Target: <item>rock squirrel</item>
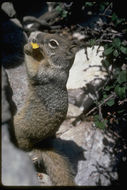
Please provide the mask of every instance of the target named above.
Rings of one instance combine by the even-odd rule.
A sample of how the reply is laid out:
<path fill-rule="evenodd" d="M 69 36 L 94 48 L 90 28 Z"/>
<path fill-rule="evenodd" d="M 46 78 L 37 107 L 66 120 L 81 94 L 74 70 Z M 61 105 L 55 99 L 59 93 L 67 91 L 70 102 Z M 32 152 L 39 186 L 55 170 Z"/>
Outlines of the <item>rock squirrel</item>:
<path fill-rule="evenodd" d="M 26 58 L 26 68 L 28 77 L 28 81 L 29 85 L 27 97 L 23 108 L 18 112 L 14 118 L 14 130 L 17 143 L 18 147 L 26 151 L 32 150 L 43 160 L 45 168 L 52 181 L 53 185 L 68 186 L 75 185 L 71 172 L 70 165 L 67 159 L 53 149 L 45 146 L 50 140 L 55 137 L 56 132 L 65 118 L 67 113 L 68 105 L 68 96 L 66 86 L 67 81 L 69 74 L 69 70 L 73 64 L 76 47 L 70 41 L 61 37 L 56 34 L 51 34 L 39 33 L 36 38 L 33 42 L 29 42 L 24 46 L 24 50 Z"/>

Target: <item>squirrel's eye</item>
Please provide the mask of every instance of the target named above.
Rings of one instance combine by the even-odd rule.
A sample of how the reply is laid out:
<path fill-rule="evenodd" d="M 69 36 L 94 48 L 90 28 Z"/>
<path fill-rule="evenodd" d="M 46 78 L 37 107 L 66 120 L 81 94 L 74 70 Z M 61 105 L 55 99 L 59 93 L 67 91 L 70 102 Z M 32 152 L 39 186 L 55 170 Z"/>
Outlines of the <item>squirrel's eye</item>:
<path fill-rule="evenodd" d="M 51 39 L 49 42 L 50 49 L 51 48 L 53 48 L 54 49 L 59 46 L 59 44 L 55 39 Z"/>

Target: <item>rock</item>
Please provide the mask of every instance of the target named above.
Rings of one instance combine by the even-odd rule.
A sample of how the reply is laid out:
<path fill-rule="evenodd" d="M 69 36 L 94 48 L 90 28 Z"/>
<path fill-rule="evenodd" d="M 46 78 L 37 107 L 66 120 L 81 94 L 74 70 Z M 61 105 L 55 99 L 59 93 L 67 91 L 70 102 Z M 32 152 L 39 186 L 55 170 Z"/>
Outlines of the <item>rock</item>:
<path fill-rule="evenodd" d="M 100 87 L 103 86 L 103 85 L 107 78 L 108 74 L 102 63 L 103 58 L 104 60 L 103 54 L 104 48 L 102 47 L 94 46 L 94 48 L 87 48 L 87 54 L 86 56 L 85 51 L 86 50 L 82 49 L 78 51 L 75 57 L 74 63 L 70 71 L 69 78 L 67 83 L 67 87 L 69 95 L 69 102 L 74 104 L 84 109 L 84 113 L 93 102 L 97 97 L 97 92 Z"/>
<path fill-rule="evenodd" d="M 77 40 L 83 40 L 85 37 L 86 36 L 78 32 L 74 32 L 73 35 L 74 38 L 77 38 Z"/>
<path fill-rule="evenodd" d="M 9 131 L 10 131 L 12 126 L 11 124 L 12 116 L 10 103 L 9 99 L 11 100 L 11 97 L 9 93 L 9 98 L 8 100 L 7 92 L 8 94 L 9 85 L 6 73 L 3 67 L 2 69 L 2 148 L 2 179 L 2 184 L 5 185 L 9 186 L 11 185 L 15 186 L 26 185 L 38 185 L 38 183 L 35 170 L 31 161 L 26 153 L 16 148 L 14 144 L 11 141 L 10 135 Z"/>
<path fill-rule="evenodd" d="M 104 49 L 101 45 L 101 47 L 97 46 L 92 47 L 94 48 L 87 48 L 87 52 L 88 58 L 87 57 L 84 49 L 78 51 L 75 57 L 75 59 L 72 67 L 70 71 L 69 78 L 67 84 L 67 88 L 70 89 L 75 89 L 80 88 L 87 87 L 87 84 L 92 82 L 93 85 L 99 85 L 101 81 L 105 80 L 108 74 L 106 71 L 106 70 L 102 64 L 103 57 L 103 53 Z"/>
<path fill-rule="evenodd" d="M 48 175 L 44 173 L 38 173 L 38 179 L 41 187 L 42 186 L 52 186 L 51 180 L 50 179 Z"/>
<path fill-rule="evenodd" d="M 8 122 L 11 118 L 11 115 L 9 103 L 8 104 L 6 90 L 8 87 L 8 82 L 6 73 L 3 67 L 2 68 L 2 123 Z"/>
<path fill-rule="evenodd" d="M 13 94 L 12 98 L 16 105 L 18 110 L 20 110 L 24 103 L 28 88 L 27 76 L 26 71 L 25 64 L 23 63 L 17 67 L 13 68 L 6 69 L 8 76 L 11 88 L 13 89 Z"/>
<path fill-rule="evenodd" d="M 82 110 L 80 110 L 80 108 L 72 104 L 69 104 L 68 107 L 67 118 L 76 118 L 82 114 Z"/>
<path fill-rule="evenodd" d="M 16 14 L 16 12 L 12 3 L 10 2 L 3 2 L 1 6 L 1 9 L 10 17 L 14 17 Z"/>
<path fill-rule="evenodd" d="M 8 124 L 4 124 L 3 126 L 2 124 L 2 184 L 8 186 L 24 186 L 39 185 L 37 179 L 35 170 L 31 160 L 30 159 L 26 153 L 18 149 L 10 142 L 8 128 L 9 127 Z"/>
<path fill-rule="evenodd" d="M 77 164 L 77 173 L 75 177 L 76 184 L 82 186 L 93 186 L 100 185 L 105 186 L 110 185 L 113 180 L 115 180 L 114 181 L 118 179 L 118 175 L 115 169 L 116 164 L 117 160 L 114 154 L 113 149 L 115 142 L 112 137 L 110 137 L 104 133 L 105 132 L 100 130 L 96 128 L 95 128 L 91 122 L 83 122 L 74 127 L 71 126 L 70 130 L 67 131 L 60 135 L 60 139 L 63 140 L 70 141 L 74 142 L 78 147 L 79 145 L 82 155 Z M 75 168 L 75 158 L 77 161 L 77 157 L 79 154 L 79 152 L 75 153 L 77 153 L 73 155 L 73 158 L 71 162 L 72 163 L 74 168 Z M 64 149 L 64 153 L 66 154 L 68 150 L 67 150 L 69 146 Z M 73 152 L 73 148 L 72 146 L 70 152 Z M 71 153 L 68 153 L 69 158 Z"/>
<path fill-rule="evenodd" d="M 72 121 L 70 119 L 66 119 L 62 124 L 56 134 L 57 138 L 58 137 L 62 134 L 71 129 L 72 126 L 73 128 Z"/>

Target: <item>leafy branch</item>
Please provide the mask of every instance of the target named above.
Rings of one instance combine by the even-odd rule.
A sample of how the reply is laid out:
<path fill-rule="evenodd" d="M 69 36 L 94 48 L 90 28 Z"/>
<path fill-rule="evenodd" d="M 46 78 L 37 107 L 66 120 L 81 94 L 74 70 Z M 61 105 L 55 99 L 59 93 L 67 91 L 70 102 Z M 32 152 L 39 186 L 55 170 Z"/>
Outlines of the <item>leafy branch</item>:
<path fill-rule="evenodd" d="M 99 104 L 97 104 L 99 105 L 95 107 L 90 110 L 86 115 L 86 117 L 93 113 L 94 112 L 98 109 L 100 109 L 105 103 L 106 105 L 107 101 L 110 106 L 112 104 L 110 100 L 111 100 L 116 97 L 116 93 L 112 93 L 112 94 L 108 96 L 108 97 L 103 100 L 104 101 Z"/>
<path fill-rule="evenodd" d="M 104 46 L 104 52 L 103 56 L 106 58 L 103 61 L 104 66 L 109 70 L 109 67 L 112 68 L 109 73 L 110 73 L 110 79 L 106 85 L 99 91 L 100 95 L 100 99 L 95 101 L 95 107 L 90 110 L 86 115 L 87 116 L 94 114 L 94 121 L 97 127 L 104 129 L 104 128 L 109 126 L 113 122 L 118 124 L 121 119 L 121 117 L 127 121 L 126 106 L 125 106 L 127 102 L 126 100 L 127 88 L 127 56 L 127 22 L 125 18 L 119 18 L 116 14 L 116 13 L 112 11 L 112 2 L 108 2 L 106 3 L 102 3 L 101 5 L 102 13 L 98 15 L 105 17 L 106 17 L 107 21 L 106 22 L 102 21 L 101 16 L 97 25 L 94 30 L 90 28 L 87 28 L 87 33 L 89 41 L 88 40 L 88 45 L 92 47 L 93 46 L 95 45 Z M 112 119 L 110 118 L 109 120 L 109 114 Z M 114 115 L 115 112 L 115 117 Z"/>

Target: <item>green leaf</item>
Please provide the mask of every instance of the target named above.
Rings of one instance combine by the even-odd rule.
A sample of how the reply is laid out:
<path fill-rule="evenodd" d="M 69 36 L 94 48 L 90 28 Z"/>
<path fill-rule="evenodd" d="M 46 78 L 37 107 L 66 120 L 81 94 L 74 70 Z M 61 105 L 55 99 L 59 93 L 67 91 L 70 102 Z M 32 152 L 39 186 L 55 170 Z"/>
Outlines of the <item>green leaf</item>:
<path fill-rule="evenodd" d="M 61 6 L 58 5 L 56 8 L 56 12 L 57 11 L 60 13 L 62 10 Z"/>
<path fill-rule="evenodd" d="M 104 90 L 107 91 L 111 90 L 110 89 L 110 86 L 106 86 Z"/>
<path fill-rule="evenodd" d="M 120 84 L 127 81 L 127 71 L 123 70 L 125 71 L 121 71 L 117 79 L 117 80 Z"/>
<path fill-rule="evenodd" d="M 98 121 L 99 119 L 99 115 L 95 115 L 94 118 L 95 121 Z"/>
<path fill-rule="evenodd" d="M 111 54 L 113 51 L 113 47 L 108 47 L 110 48 L 106 48 L 104 51 L 104 54 L 107 55 Z"/>
<path fill-rule="evenodd" d="M 100 121 L 102 120 L 99 119 L 99 115 L 95 115 L 94 118 L 94 122 L 96 126 L 97 127 L 101 129 L 104 129 L 106 126 L 107 120 Z"/>
<path fill-rule="evenodd" d="M 114 12 L 112 15 L 112 21 L 116 21 L 118 18 L 116 14 Z"/>
<path fill-rule="evenodd" d="M 111 86 L 107 86 L 103 89 L 106 91 L 110 91 L 113 87 L 113 85 Z"/>
<path fill-rule="evenodd" d="M 103 59 L 103 63 L 105 67 L 109 67 L 110 64 L 108 60 L 107 62 L 106 58 L 104 61 Z"/>
<path fill-rule="evenodd" d="M 116 57 L 120 56 L 119 55 L 118 49 L 117 51 L 116 48 L 113 52 L 113 55 Z"/>
<path fill-rule="evenodd" d="M 124 112 L 126 110 L 123 109 L 116 112 L 120 113 L 119 114 Z"/>
<path fill-rule="evenodd" d="M 112 43 L 113 46 L 117 48 L 119 48 L 121 44 L 121 40 L 119 38 L 115 38 Z"/>
<path fill-rule="evenodd" d="M 89 7 L 93 6 L 93 2 L 85 2 L 85 6 L 89 6 Z"/>
<path fill-rule="evenodd" d="M 91 39 L 90 41 L 89 39 L 89 44 L 90 46 L 94 46 L 96 42 L 96 40 L 95 39 Z"/>
<path fill-rule="evenodd" d="M 116 94 L 121 98 L 126 97 L 126 87 L 119 87 L 119 85 L 117 85 L 114 90 L 115 90 Z"/>
<path fill-rule="evenodd" d="M 121 46 L 120 49 L 123 54 L 127 54 L 127 47 Z"/>
<path fill-rule="evenodd" d="M 123 22 L 124 20 L 124 18 L 118 18 L 116 21 L 116 23 L 117 25 Z"/>
<path fill-rule="evenodd" d="M 98 120 L 99 121 L 96 121 L 94 122 L 96 126 L 97 127 L 104 130 L 106 126 L 107 121 L 105 119 L 103 122 Z"/>
<path fill-rule="evenodd" d="M 62 16 L 64 19 L 67 15 L 67 11 L 64 10 L 62 14 Z"/>
<path fill-rule="evenodd" d="M 100 11 L 104 11 L 105 7 L 105 5 L 101 4 L 100 7 Z"/>
<path fill-rule="evenodd" d="M 112 106 L 113 106 L 115 102 L 114 99 L 111 99 L 107 101 L 106 104 L 111 107 Z"/>
<path fill-rule="evenodd" d="M 107 94 L 103 94 L 103 99 L 107 98 L 109 96 Z"/>

